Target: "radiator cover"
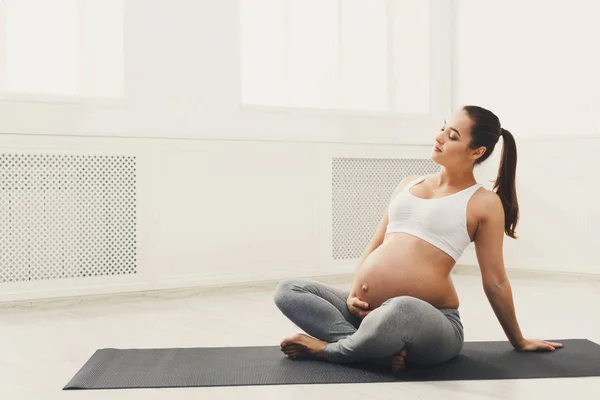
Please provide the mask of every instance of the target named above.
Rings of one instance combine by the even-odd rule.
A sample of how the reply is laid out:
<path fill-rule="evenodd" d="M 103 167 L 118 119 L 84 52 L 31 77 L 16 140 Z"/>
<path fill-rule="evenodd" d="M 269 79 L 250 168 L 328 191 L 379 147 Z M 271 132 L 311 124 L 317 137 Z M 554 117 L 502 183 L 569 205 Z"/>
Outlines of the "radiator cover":
<path fill-rule="evenodd" d="M 369 243 L 376 230 L 380 220 L 389 203 L 391 195 L 402 179 L 408 176 L 432 174 L 439 172 L 439 165 L 430 159 L 387 159 L 355 158 L 332 158 L 332 258 L 336 260 L 359 258 Z"/>
<path fill-rule="evenodd" d="M 136 274 L 137 270 L 136 157 L 115 155 L 16 154 L 0 154 L 0 283 L 4 283 Z"/>

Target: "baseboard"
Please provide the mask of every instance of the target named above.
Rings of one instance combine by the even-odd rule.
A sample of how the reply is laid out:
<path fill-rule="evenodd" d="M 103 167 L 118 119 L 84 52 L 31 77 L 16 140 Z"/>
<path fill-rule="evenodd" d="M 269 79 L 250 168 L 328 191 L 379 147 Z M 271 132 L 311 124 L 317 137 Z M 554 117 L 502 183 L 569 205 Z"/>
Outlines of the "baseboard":
<path fill-rule="evenodd" d="M 0 300 L 0 309 L 15 308 L 21 309 L 26 308 L 61 306 L 66 306 L 71 304 L 94 303 L 104 302 L 110 300 L 125 300 L 130 299 L 175 297 L 214 292 L 222 293 L 227 291 L 238 292 L 242 290 L 256 291 L 265 290 L 274 290 L 279 282 L 286 279 L 301 278 L 314 278 L 326 283 L 337 284 L 351 283 L 354 275 L 354 264 L 350 264 L 324 269 L 313 268 L 266 271 L 262 273 L 218 275 L 209 276 L 203 275 L 179 277 L 152 284 L 134 284 L 114 285 L 103 287 L 64 289 L 39 293 L 28 298 Z M 595 281 L 600 282 L 600 274 L 575 273 L 534 269 L 506 269 L 509 278 L 522 279 L 540 279 L 562 281 Z M 478 265 L 455 265 L 452 275 L 462 275 L 481 276 Z"/>
<path fill-rule="evenodd" d="M 46 306 L 53 304 L 67 305 L 72 303 L 93 302 L 111 299 L 119 299 L 136 298 L 142 296 L 147 297 L 184 294 L 229 290 L 239 290 L 245 288 L 256 290 L 261 288 L 267 290 L 275 288 L 279 281 L 294 278 L 317 278 L 333 282 L 337 280 L 351 280 L 354 265 L 340 266 L 326 269 L 311 267 L 272 271 L 254 272 L 246 274 L 238 274 L 190 275 L 166 279 L 151 283 L 114 283 L 102 285 L 84 287 L 45 289 L 37 291 L 15 292 L 0 296 L 0 308 L 23 308 L 34 307 L 42 304 Z"/>

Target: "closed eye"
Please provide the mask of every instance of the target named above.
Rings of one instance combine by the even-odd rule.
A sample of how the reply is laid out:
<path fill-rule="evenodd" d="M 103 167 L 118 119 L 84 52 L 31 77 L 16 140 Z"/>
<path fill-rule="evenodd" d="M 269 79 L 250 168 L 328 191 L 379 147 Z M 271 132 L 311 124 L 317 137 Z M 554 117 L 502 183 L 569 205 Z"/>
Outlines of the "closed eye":
<path fill-rule="evenodd" d="M 458 140 L 460 140 L 451 136 L 449 136 L 450 139 L 454 141 Z M 445 129 L 446 128 L 441 128 L 440 131 L 444 131 Z"/>

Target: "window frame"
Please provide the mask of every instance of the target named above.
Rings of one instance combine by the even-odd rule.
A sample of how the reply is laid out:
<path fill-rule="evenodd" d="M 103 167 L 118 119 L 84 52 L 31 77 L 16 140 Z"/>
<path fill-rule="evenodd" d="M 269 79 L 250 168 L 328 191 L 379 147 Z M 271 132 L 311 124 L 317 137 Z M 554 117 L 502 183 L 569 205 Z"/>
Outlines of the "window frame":
<path fill-rule="evenodd" d="M 313 116 L 338 118 L 342 117 L 379 118 L 397 120 L 409 120 L 413 122 L 421 122 L 427 125 L 438 124 L 456 107 L 456 99 L 453 90 L 455 83 L 455 71 L 456 63 L 454 59 L 455 39 L 454 29 L 456 14 L 456 0 L 428 0 L 430 7 L 430 82 L 429 105 L 430 110 L 428 114 L 385 111 L 361 110 L 332 109 L 283 105 L 263 105 L 243 103 L 241 95 L 239 99 L 239 108 L 245 112 L 253 112 L 265 114 L 286 114 L 296 116 Z M 393 49 L 392 28 L 388 24 L 388 49 Z M 392 90 L 388 90 L 388 105 L 393 105 L 392 99 L 394 95 Z M 389 11 L 393 5 L 393 0 L 387 0 L 387 7 Z M 239 76 L 241 89 L 241 67 Z"/>
<path fill-rule="evenodd" d="M 39 92 L 24 93 L 5 90 L 6 85 L 5 81 L 6 77 L 2 71 L 6 71 L 6 44 L 5 40 L 0 39 L 0 102 L 48 103 L 55 104 L 65 104 L 88 105 L 101 106 L 109 108 L 121 108 L 126 104 L 125 85 L 122 97 L 111 97 L 87 95 L 63 95 Z M 0 38 L 6 38 L 6 22 L 5 1 L 0 0 Z M 123 34 L 125 34 L 124 26 L 122 26 Z M 80 67 L 81 69 L 82 60 L 80 60 Z"/>

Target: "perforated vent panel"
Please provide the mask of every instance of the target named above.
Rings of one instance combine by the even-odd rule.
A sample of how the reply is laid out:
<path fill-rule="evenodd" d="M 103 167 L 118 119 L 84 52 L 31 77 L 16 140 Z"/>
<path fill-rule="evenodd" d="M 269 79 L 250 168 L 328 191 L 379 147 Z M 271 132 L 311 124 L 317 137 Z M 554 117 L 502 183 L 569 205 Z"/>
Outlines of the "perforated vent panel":
<path fill-rule="evenodd" d="M 136 213 L 136 158 L 125 156 L 106 156 L 27 154 L 0 154 L 0 283 L 135 274 L 137 262 Z"/>
<path fill-rule="evenodd" d="M 333 158 L 332 163 L 332 253 L 333 259 L 352 259 L 360 257 L 374 234 L 381 218 L 389 203 L 391 195 L 401 180 L 408 176 L 432 174 L 439 170 L 439 165 L 428 159 L 376 159 L 354 158 Z"/>

